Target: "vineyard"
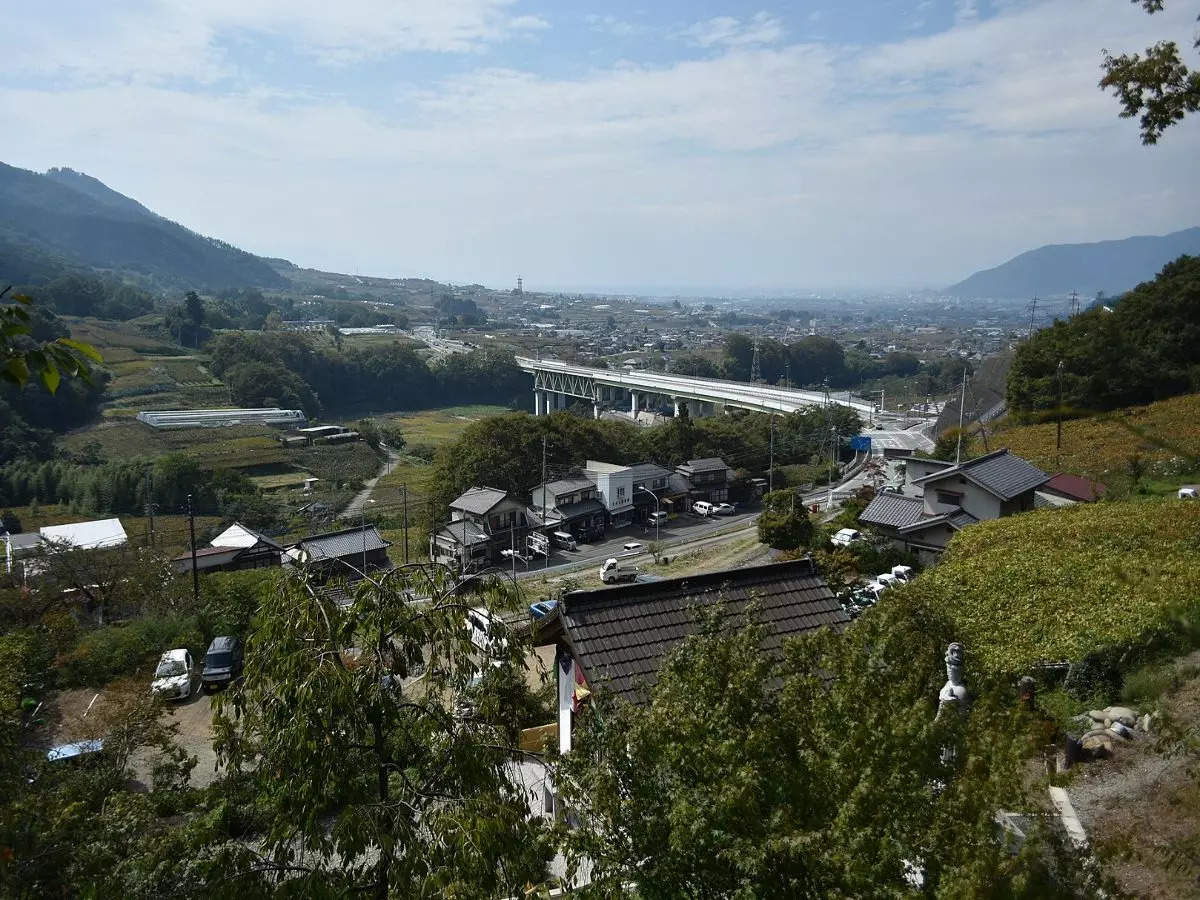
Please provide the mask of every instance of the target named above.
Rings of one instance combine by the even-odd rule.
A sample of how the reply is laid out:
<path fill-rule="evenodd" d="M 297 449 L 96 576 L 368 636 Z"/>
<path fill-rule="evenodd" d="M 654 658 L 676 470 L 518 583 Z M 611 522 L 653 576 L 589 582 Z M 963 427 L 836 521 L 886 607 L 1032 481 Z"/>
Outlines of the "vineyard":
<path fill-rule="evenodd" d="M 1024 673 L 1038 661 L 1079 660 L 1101 650 L 1134 646 L 1167 634 L 1181 616 L 1195 623 L 1200 607 L 1200 503 L 1156 498 L 1043 510 L 981 523 L 956 534 L 940 566 L 922 575 L 912 587 L 947 615 L 968 648 L 973 663 L 992 676 Z"/>
<path fill-rule="evenodd" d="M 1090 418 L 1063 421 L 1062 453 L 1056 466 L 1056 427 L 1054 422 L 1032 425 L 1007 427 L 1002 424 L 986 436 L 989 448 L 1005 447 L 1049 472 L 1064 471 L 1104 481 L 1128 479 L 1138 464 L 1149 466 L 1148 474 L 1154 474 L 1155 470 L 1185 475 L 1200 471 L 1200 394 L 1190 394 L 1144 406 L 1118 410 Z M 982 435 L 975 433 L 970 451 L 976 455 L 985 451 Z"/>

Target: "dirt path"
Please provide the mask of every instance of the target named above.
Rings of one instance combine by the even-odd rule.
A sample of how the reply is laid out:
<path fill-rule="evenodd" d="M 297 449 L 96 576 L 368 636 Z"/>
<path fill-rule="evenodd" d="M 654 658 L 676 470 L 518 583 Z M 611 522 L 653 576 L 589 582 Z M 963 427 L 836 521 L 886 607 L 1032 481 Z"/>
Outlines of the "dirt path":
<path fill-rule="evenodd" d="M 400 459 L 400 455 L 391 449 L 386 449 L 388 459 L 382 464 L 378 474 L 374 477 L 365 481 L 363 490 L 354 496 L 339 516 L 344 519 L 362 515 L 370 500 L 371 495 L 380 478 L 388 471 L 390 467 Z"/>

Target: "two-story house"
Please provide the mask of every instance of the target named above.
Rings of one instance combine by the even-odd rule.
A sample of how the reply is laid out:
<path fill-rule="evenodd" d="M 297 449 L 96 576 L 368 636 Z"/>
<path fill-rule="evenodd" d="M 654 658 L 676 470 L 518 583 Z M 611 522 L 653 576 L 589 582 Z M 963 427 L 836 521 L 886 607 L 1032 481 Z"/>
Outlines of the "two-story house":
<path fill-rule="evenodd" d="M 451 521 L 430 536 L 430 558 L 465 572 L 497 564 L 503 560 L 503 551 L 512 550 L 525 555 L 529 533 L 542 526 L 542 519 L 528 507 L 499 488 L 473 487 L 450 503 Z"/>
<path fill-rule="evenodd" d="M 601 536 L 605 533 L 606 509 L 600 500 L 596 484 L 582 473 L 576 473 L 539 484 L 531 491 L 530 506 L 549 529 L 569 533 L 578 541 L 587 541 Z"/>
<path fill-rule="evenodd" d="M 650 515 L 656 511 L 668 512 L 670 507 L 666 502 L 669 498 L 669 488 L 670 470 L 652 463 L 642 463 L 629 467 L 633 490 L 634 522 L 650 522 Z"/>
<path fill-rule="evenodd" d="M 691 460 L 676 467 L 676 472 L 688 479 L 692 486 L 692 500 L 704 500 L 715 503 L 728 501 L 729 467 L 719 458 L 704 458 Z"/>
<path fill-rule="evenodd" d="M 584 472 L 587 478 L 595 484 L 600 499 L 606 509 L 609 527 L 618 528 L 629 525 L 633 519 L 633 474 L 632 467 L 606 463 L 593 460 L 587 460 Z"/>
<path fill-rule="evenodd" d="M 386 549 L 392 544 L 383 538 L 374 525 L 370 524 L 303 538 L 286 550 L 285 566 L 303 566 L 311 576 L 317 579 L 343 578 L 350 581 L 358 580 L 372 572 L 391 570 L 392 565 Z M 270 551 L 264 544 L 264 552 Z"/>
<path fill-rule="evenodd" d="M 860 522 L 891 538 L 898 547 L 913 552 L 925 563 L 935 562 L 955 532 L 982 520 L 992 519 L 1034 509 L 1036 491 L 1050 478 L 1046 473 L 1004 448 L 959 464 L 929 459 L 910 458 L 907 462 L 907 477 L 911 492 L 920 491 L 919 497 L 887 492 L 878 494 L 858 517 Z"/>

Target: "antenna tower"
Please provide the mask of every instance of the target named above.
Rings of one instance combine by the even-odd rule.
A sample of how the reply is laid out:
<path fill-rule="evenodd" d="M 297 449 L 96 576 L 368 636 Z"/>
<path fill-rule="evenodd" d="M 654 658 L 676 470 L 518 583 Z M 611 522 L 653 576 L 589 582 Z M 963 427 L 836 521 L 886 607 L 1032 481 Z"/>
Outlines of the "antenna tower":
<path fill-rule="evenodd" d="M 523 280 L 521 276 L 518 276 L 517 279 L 516 293 L 519 295 L 523 294 Z"/>
<path fill-rule="evenodd" d="M 752 383 L 758 383 L 761 379 L 759 339 L 757 333 L 754 338 L 753 351 L 750 379 Z"/>
<path fill-rule="evenodd" d="M 1030 339 L 1033 333 L 1036 314 L 1039 299 L 1035 296 L 1026 308 L 1030 313 L 1030 320 L 1028 336 Z"/>
<path fill-rule="evenodd" d="M 1077 291 L 1073 290 L 1071 294 L 1071 315 L 1074 316 L 1079 312 L 1079 300 Z"/>

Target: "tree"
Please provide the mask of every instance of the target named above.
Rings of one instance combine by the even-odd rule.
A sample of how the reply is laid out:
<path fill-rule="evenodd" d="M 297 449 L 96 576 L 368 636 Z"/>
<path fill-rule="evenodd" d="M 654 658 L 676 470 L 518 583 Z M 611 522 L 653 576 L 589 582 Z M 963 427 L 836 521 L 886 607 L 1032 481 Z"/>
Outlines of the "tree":
<path fill-rule="evenodd" d="M 90 345 L 64 336 L 38 344 L 28 338 L 33 332 L 32 300 L 25 295 L 13 294 L 9 298 L 13 303 L 0 306 L 0 379 L 22 388 L 32 375 L 38 377 L 46 390 L 52 394 L 56 392 L 63 376 L 78 378 L 90 383 L 91 370 L 88 361 L 102 362 L 101 355 Z M 0 290 L 0 300 L 10 293 L 11 286 Z"/>
<path fill-rule="evenodd" d="M 1022 790 L 1020 765 L 1027 725 L 1012 707 L 1007 688 L 979 692 L 968 717 L 935 714 L 949 628 L 915 596 L 870 611 L 844 632 L 825 629 L 787 643 L 776 657 L 762 652 L 769 642 L 764 629 L 717 610 L 668 655 L 643 705 L 611 701 L 600 682 L 578 716 L 572 751 L 554 766 L 555 783 L 578 825 L 563 834 L 569 860 L 591 862 L 592 885 L 577 893 L 582 897 L 620 896 L 631 883 L 644 898 L 895 896 L 910 894 L 913 868 L 924 875 L 923 896 L 1069 897 L 1096 888 L 1068 854 L 1037 828 L 1016 854 L 1001 842 L 994 817 L 1000 809 L 1030 809 L 1036 822 L 1045 806 Z"/>
<path fill-rule="evenodd" d="M 286 578 L 265 600 L 246 643 L 245 677 L 232 691 L 217 697 L 217 746 L 222 762 L 233 770 L 248 767 L 264 829 L 261 867 L 287 883 L 298 895 L 369 891 L 375 896 L 510 896 L 543 879 L 548 848 L 542 826 L 530 816 L 525 792 L 513 779 L 520 753 L 513 746 L 505 673 L 521 674 L 524 646 L 504 625 L 499 613 L 515 606 L 516 594 L 498 582 L 477 584 L 482 593 L 464 596 L 440 566 L 408 566 L 375 580 L 366 578 L 351 590 L 352 603 L 342 605 L 298 578 Z M 474 607 L 492 623 L 475 644 L 466 618 Z"/>
<path fill-rule="evenodd" d="M 1121 118 L 1140 116 L 1142 144 L 1155 145 L 1167 128 L 1183 120 L 1186 115 L 1200 110 L 1200 70 L 1190 70 L 1181 58 L 1178 46 L 1175 41 L 1160 41 L 1145 51 L 1145 56 L 1135 53 L 1114 57 L 1105 49 L 1102 68 L 1105 73 L 1098 86 L 1105 89 L 1112 88 L 1122 106 Z M 1151 15 L 1164 9 L 1164 0 L 1130 0 L 1140 5 Z M 1196 37 L 1193 47 L 1200 50 L 1200 37 Z"/>
<path fill-rule="evenodd" d="M 193 327 L 197 329 L 203 324 L 205 317 L 205 311 L 203 302 L 199 296 L 195 291 L 188 291 L 185 296 L 184 307 L 185 312 Z"/>
<path fill-rule="evenodd" d="M 802 500 L 791 490 L 778 490 L 766 494 L 763 499 L 763 510 L 758 519 L 758 533 L 760 542 L 778 550 L 795 550 L 811 543 L 814 533 L 814 528 Z"/>

